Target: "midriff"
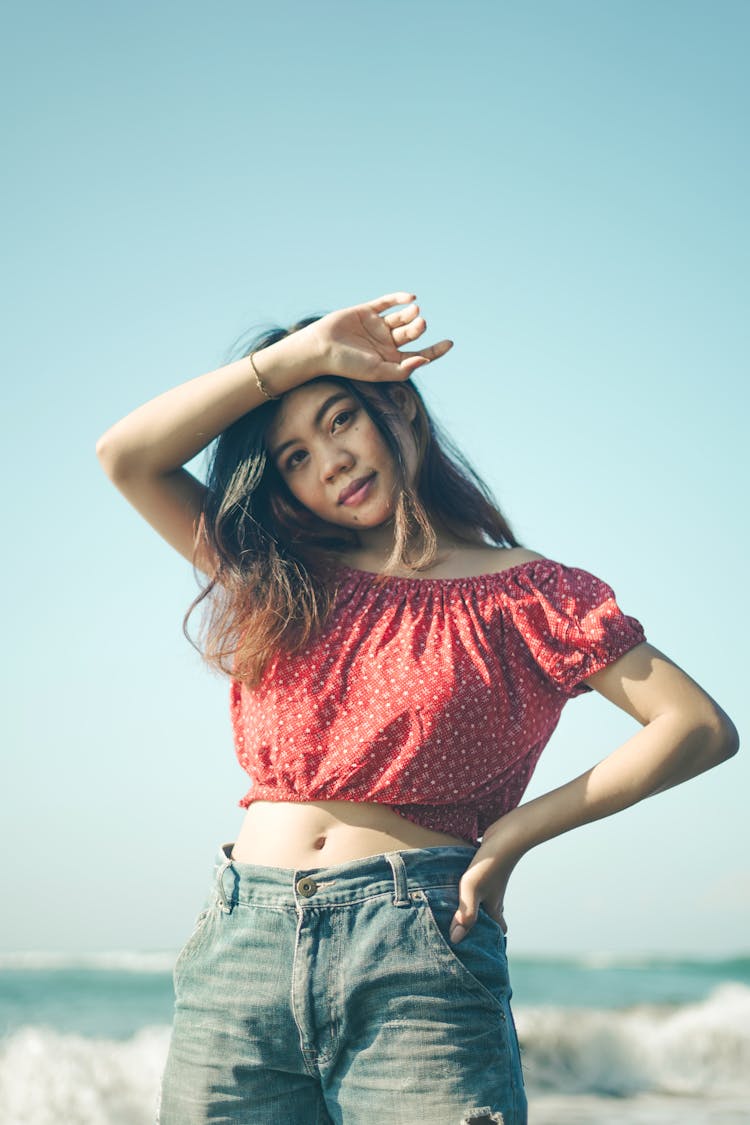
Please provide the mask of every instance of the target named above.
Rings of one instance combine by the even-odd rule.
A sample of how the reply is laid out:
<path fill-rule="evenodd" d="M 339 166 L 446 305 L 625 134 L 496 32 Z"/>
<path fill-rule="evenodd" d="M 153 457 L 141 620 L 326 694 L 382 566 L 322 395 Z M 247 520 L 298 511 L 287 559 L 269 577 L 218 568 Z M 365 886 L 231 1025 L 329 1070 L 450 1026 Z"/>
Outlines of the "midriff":
<path fill-rule="evenodd" d="M 369 802 L 325 801 L 303 802 L 274 802 L 257 800 L 248 807 L 240 832 L 232 850 L 232 858 L 239 862 L 294 869 L 329 866 L 393 850 L 451 845 L 471 846 L 467 840 L 425 828 L 406 819 L 385 805 Z"/>

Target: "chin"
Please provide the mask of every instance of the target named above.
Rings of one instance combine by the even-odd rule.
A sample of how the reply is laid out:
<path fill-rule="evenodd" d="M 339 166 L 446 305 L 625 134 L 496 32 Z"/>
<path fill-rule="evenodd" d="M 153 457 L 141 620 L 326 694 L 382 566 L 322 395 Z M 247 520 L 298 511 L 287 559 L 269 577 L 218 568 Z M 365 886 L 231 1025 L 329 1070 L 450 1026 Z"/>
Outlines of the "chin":
<path fill-rule="evenodd" d="M 374 528 L 379 527 L 393 520 L 395 513 L 389 508 L 379 512 L 371 513 L 364 513 L 357 518 L 356 523 L 356 527 L 369 528 Z"/>

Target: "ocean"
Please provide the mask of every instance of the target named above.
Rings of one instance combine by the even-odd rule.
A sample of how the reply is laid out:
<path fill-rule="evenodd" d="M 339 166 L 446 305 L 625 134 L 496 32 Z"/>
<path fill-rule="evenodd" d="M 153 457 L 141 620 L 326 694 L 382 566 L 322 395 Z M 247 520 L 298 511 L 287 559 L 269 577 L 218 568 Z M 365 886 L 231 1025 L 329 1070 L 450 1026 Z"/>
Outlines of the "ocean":
<path fill-rule="evenodd" d="M 747 1125 L 750 1121 L 750 957 L 716 960 L 652 957 L 594 956 L 552 959 L 515 956 L 511 953 L 514 1012 L 522 1051 L 532 1125 Z M 30 953 L 0 955 L 0 1124 L 5 1125 L 152 1125 L 160 1078 L 168 1047 L 173 1000 L 172 981 L 173 953 L 116 953 L 79 956 Z"/>

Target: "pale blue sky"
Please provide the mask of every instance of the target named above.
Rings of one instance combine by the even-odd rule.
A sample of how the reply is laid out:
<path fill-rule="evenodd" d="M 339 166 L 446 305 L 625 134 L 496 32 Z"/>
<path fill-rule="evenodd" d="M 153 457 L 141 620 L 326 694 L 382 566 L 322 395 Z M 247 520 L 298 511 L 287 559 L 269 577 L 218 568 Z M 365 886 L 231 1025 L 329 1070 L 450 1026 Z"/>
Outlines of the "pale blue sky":
<path fill-rule="evenodd" d="M 430 327 L 426 339 L 454 338 L 453 352 L 415 379 L 434 411 L 488 481 L 525 546 L 609 580 L 623 609 L 643 621 L 649 640 L 696 678 L 746 731 L 747 444 L 749 6 L 739 2 L 381 3 L 334 3 L 24 4 L 5 14 L 5 231 L 6 646 L 1 950 L 171 949 L 182 943 L 201 904 L 218 844 L 236 838 L 247 779 L 235 761 L 229 726 L 228 682 L 209 672 L 181 635 L 182 616 L 197 590 L 190 567 L 142 521 L 102 474 L 94 453 L 96 438 L 115 420 L 159 392 L 220 365 L 241 333 L 405 288 L 419 294 Z M 749 948 L 750 886 L 746 805 L 750 768 L 744 752 L 713 773 L 537 849 L 518 867 L 507 896 L 515 952 L 623 951 L 726 952 Z M 635 732 L 635 723 L 595 694 L 569 703 L 528 792 L 532 797 L 582 772 Z"/>

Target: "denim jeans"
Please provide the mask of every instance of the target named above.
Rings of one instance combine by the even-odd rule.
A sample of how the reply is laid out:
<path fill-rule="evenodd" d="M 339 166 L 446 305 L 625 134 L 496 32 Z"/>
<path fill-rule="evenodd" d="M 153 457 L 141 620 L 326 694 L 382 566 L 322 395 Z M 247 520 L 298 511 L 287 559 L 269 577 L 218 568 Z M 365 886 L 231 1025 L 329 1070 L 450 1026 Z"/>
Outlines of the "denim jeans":
<path fill-rule="evenodd" d="M 509 1003 L 511 996 L 504 931 L 482 906 L 471 932 L 456 946 L 449 941 L 449 924 L 458 905 L 458 883 L 476 851 L 471 845 L 398 850 L 321 868 L 287 869 L 232 861 L 230 842 L 219 848 L 207 898 L 174 967 L 175 1006 L 173 1027 L 156 1116 L 157 1125 L 198 1125 L 207 1122 L 244 1122 L 254 1125 L 451 1125 L 526 1125 L 527 1113 L 518 1043 Z"/>

